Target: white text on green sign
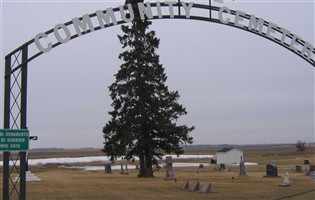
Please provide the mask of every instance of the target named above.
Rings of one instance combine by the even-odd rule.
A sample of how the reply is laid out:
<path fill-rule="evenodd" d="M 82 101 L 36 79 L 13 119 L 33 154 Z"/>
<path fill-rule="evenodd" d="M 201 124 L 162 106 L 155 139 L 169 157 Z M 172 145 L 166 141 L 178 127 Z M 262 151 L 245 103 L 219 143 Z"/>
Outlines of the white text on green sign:
<path fill-rule="evenodd" d="M 29 148 L 29 131 L 25 129 L 16 129 L 18 130 L 10 129 L 1 129 L 0 132 L 0 151 L 27 151 Z"/>

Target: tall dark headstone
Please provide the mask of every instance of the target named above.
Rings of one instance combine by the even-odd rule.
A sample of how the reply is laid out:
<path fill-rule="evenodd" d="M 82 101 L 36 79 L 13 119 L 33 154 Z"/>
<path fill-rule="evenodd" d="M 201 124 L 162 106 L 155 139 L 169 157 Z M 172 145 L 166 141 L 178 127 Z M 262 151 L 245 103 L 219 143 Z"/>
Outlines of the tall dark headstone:
<path fill-rule="evenodd" d="M 129 174 L 128 169 L 128 163 L 126 161 L 125 166 L 125 170 L 124 174 Z"/>
<path fill-rule="evenodd" d="M 240 165 L 239 163 L 240 168 L 240 172 L 239 176 L 247 176 L 244 161 L 243 163 L 242 155 L 240 159 Z"/>
<path fill-rule="evenodd" d="M 105 163 L 105 173 L 112 173 L 111 167 L 111 163 Z"/>
<path fill-rule="evenodd" d="M 122 164 L 121 162 L 121 170 L 120 174 L 124 174 L 123 162 Z"/>
<path fill-rule="evenodd" d="M 225 169 L 225 164 L 222 164 L 222 162 L 219 166 L 219 170 L 222 171 L 220 170 L 225 170 L 226 168 Z"/>

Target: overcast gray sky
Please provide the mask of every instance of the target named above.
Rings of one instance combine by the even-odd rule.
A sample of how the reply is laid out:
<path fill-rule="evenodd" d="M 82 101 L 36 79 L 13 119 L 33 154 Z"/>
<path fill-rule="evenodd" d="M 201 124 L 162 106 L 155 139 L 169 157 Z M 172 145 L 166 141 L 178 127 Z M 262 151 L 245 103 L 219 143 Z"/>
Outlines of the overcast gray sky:
<path fill-rule="evenodd" d="M 192 134 L 195 144 L 247 144 L 294 143 L 298 140 L 314 143 L 314 67 L 286 49 L 270 41 L 251 33 L 219 24 L 189 20 L 174 20 L 154 20 L 152 27 L 161 41 L 159 51 L 161 64 L 165 67 L 168 78 L 167 84 L 171 90 L 178 90 L 181 96 L 180 101 L 187 109 L 188 115 L 181 118 L 178 122 L 197 127 Z M 31 135 L 39 136 L 39 140 L 30 142 L 31 148 L 54 147 L 103 147 L 102 128 L 110 118 L 107 112 L 112 110 L 107 87 L 114 81 L 114 76 L 122 62 L 117 57 L 122 50 L 116 34 L 121 34 L 120 26 L 116 26 L 79 37 L 46 53 L 29 63 L 28 96 L 28 126 Z M 125 1 L 30 1 L 24 0 L 16 1 L 2 0 L 1 5 L 1 126 L 3 128 L 3 88 L 4 56 L 39 33 L 47 31 L 59 23 L 65 23 L 75 17 L 112 7 L 122 5 Z M 291 1 L 285 0 L 252 1 L 236 0 L 213 4 L 243 11 L 265 19 L 289 30 L 314 45 L 314 0 L 299 0 Z M 205 4 L 209 1 L 192 1 Z"/>

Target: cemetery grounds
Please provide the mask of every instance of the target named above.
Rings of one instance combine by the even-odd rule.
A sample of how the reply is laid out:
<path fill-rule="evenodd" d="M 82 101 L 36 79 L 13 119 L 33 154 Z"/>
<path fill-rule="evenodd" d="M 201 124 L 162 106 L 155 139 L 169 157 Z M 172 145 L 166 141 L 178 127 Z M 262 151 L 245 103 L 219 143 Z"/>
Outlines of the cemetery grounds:
<path fill-rule="evenodd" d="M 315 147 L 310 147 L 304 152 L 297 152 L 294 145 L 286 146 L 281 146 L 270 145 L 266 146 L 239 146 L 235 147 L 244 151 L 244 161 L 247 162 L 259 163 L 255 165 L 246 166 L 247 177 L 239 177 L 239 166 L 227 166 L 227 170 L 222 171 L 218 171 L 217 165 L 212 164 L 203 168 L 195 167 L 190 167 L 174 168 L 174 172 L 176 177 L 176 181 L 165 181 L 164 179 L 166 172 L 165 168 L 155 172 L 155 178 L 137 178 L 137 171 L 130 169 L 128 175 L 124 175 L 120 174 L 120 170 L 113 170 L 113 174 L 108 174 L 103 171 L 91 171 L 81 170 L 77 168 L 71 168 L 71 166 L 84 166 L 88 165 L 93 166 L 105 166 L 102 162 L 66 164 L 50 164 L 31 166 L 28 168 L 43 181 L 35 182 L 27 182 L 27 199 L 37 200 L 50 199 L 73 199 L 77 200 L 84 199 L 120 200 L 173 199 L 193 200 L 200 199 L 228 199 L 233 200 L 240 199 L 257 200 L 262 199 L 315 200 L 315 181 L 310 180 L 310 177 L 305 175 L 304 169 L 308 169 L 309 165 L 304 165 L 304 160 L 309 160 L 310 164 L 315 164 Z M 30 151 L 28 159 L 67 157 L 100 156 L 104 154 L 98 149 L 82 149 L 80 150 L 64 150 Z M 212 186 L 211 193 L 207 194 L 203 194 L 182 189 L 183 182 L 188 180 L 190 184 L 194 181 L 199 181 L 201 188 L 205 182 L 211 182 Z M 218 147 L 200 146 L 186 149 L 185 154 L 192 155 L 215 155 L 216 151 L 223 147 Z M 263 178 L 266 173 L 266 165 L 275 163 L 278 167 L 278 174 L 282 178 Z M 278 187 L 283 181 L 283 176 L 288 171 L 290 180 L 292 183 L 290 187 Z M 173 159 L 173 162 L 181 162 L 210 163 L 209 159 L 197 159 L 179 160 Z M 303 173 L 295 173 L 295 166 L 302 166 Z M 0 180 L 2 182 L 2 167 Z M 115 164 L 120 165 L 119 160 Z M 2 193 L 2 183 L 0 188 Z"/>

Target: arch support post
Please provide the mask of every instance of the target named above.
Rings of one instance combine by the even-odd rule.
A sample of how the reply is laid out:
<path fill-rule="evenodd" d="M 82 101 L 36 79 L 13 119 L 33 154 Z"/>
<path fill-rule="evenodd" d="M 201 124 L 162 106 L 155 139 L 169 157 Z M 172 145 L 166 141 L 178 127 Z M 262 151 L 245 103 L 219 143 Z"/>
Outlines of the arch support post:
<path fill-rule="evenodd" d="M 5 86 L 4 91 L 5 89 L 4 98 L 4 125 L 3 129 L 9 129 L 10 127 L 10 96 L 11 80 L 11 76 L 7 76 L 6 78 L 5 76 Z M 10 152 L 5 151 L 3 154 L 3 200 L 8 200 L 9 198 L 9 187 L 10 169 L 9 163 L 10 157 Z M 11 56 L 5 58 L 5 74 L 9 74 L 11 70 Z"/>
<path fill-rule="evenodd" d="M 17 52 L 8 55 L 5 59 L 5 64 L 4 109 L 4 129 L 27 129 L 27 68 L 28 50 L 28 46 L 26 45 L 20 48 Z M 3 191 L 2 196 L 4 200 L 14 199 L 25 200 L 26 198 L 26 151 L 17 152 L 9 151 L 5 151 L 3 154 Z M 23 64 L 20 69 L 12 73 L 12 69 L 16 66 Z"/>

